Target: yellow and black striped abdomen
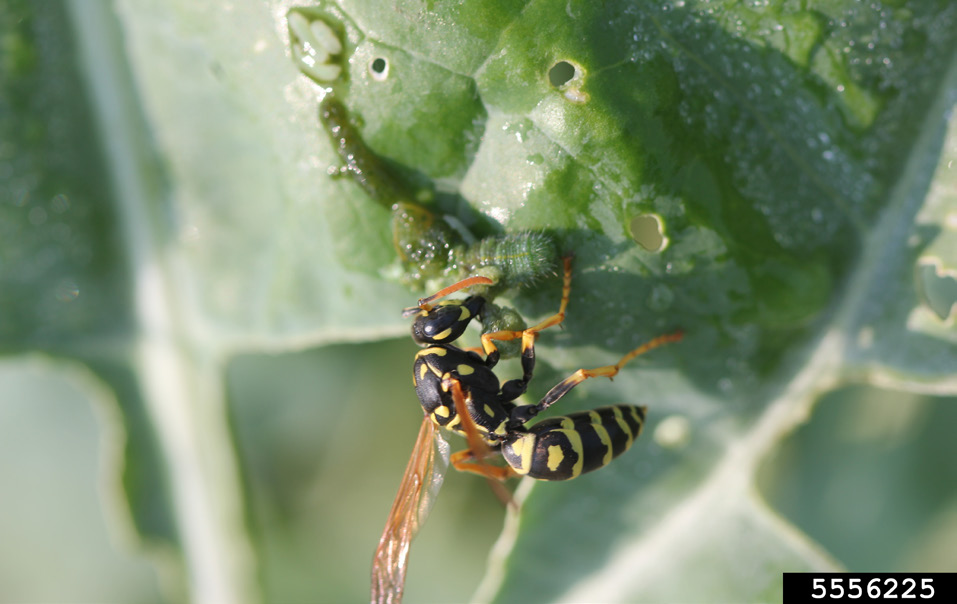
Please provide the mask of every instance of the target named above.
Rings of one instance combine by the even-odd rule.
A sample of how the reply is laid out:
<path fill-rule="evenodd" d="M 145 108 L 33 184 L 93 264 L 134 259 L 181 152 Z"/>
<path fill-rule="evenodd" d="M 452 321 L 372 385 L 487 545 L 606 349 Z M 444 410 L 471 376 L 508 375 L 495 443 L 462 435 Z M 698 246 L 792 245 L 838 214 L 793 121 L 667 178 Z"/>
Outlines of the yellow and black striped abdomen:
<path fill-rule="evenodd" d="M 534 425 L 525 432 L 515 432 L 504 441 L 501 450 L 506 462 L 519 474 L 542 480 L 568 480 L 603 466 L 628 449 L 640 433 L 645 418 L 645 408 L 628 405 L 616 405 L 544 420 Z"/>

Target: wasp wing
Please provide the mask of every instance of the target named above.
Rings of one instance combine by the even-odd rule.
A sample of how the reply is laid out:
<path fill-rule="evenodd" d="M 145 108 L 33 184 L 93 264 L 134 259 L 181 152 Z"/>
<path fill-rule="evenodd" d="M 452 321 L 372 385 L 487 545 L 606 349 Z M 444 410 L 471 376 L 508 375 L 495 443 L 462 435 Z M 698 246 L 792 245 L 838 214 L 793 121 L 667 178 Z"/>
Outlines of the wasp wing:
<path fill-rule="evenodd" d="M 448 465 L 450 446 L 441 435 L 436 426 L 427 415 L 423 420 L 417 439 L 374 557 L 372 572 L 371 603 L 376 604 L 400 604 L 403 595 L 409 548 L 412 539 L 428 516 L 444 478 L 445 471 Z"/>

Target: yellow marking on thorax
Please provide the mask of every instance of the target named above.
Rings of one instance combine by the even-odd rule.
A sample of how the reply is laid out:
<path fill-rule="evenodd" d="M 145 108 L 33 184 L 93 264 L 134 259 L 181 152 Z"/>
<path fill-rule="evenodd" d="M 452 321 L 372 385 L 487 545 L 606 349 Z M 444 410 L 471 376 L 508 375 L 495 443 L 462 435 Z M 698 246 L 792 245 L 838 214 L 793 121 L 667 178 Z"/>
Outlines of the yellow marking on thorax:
<path fill-rule="evenodd" d="M 445 418 L 449 417 L 450 413 L 448 407 L 441 405 L 437 407 L 432 411 L 433 415 Z"/>
<path fill-rule="evenodd" d="M 439 341 L 445 340 L 451 333 L 451 328 L 448 328 L 437 334 L 433 338 L 434 340 Z"/>
<path fill-rule="evenodd" d="M 457 366 L 456 370 L 460 376 L 465 376 L 474 373 L 474 368 L 471 366 L 465 364 L 461 364 Z"/>
<path fill-rule="evenodd" d="M 429 355 L 435 355 L 441 357 L 445 356 L 448 351 L 444 348 L 438 347 L 431 347 L 420 350 L 416 355 L 416 358 Z"/>

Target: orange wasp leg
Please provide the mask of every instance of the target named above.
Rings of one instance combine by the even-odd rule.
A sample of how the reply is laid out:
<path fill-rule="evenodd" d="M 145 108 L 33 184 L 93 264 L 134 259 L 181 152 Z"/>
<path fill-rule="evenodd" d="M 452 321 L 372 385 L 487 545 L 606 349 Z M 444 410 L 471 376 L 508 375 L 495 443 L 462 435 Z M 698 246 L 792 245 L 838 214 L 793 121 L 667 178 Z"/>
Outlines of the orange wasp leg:
<path fill-rule="evenodd" d="M 473 454 L 471 450 L 466 449 L 453 454 L 450 458 L 450 462 L 457 470 L 476 474 L 491 479 L 499 481 L 503 481 L 518 475 L 509 467 L 496 466 L 479 462 L 473 461 L 477 456 Z"/>
<path fill-rule="evenodd" d="M 491 455 L 491 451 L 480 434 L 468 410 L 465 396 L 460 383 L 457 379 L 451 378 L 447 382 L 451 391 L 457 414 L 461 422 L 467 441 L 468 449 L 452 454 L 449 461 L 457 470 L 474 473 L 485 477 L 491 489 L 502 502 L 506 505 L 516 506 L 511 494 L 502 484 L 506 479 L 518 475 L 509 467 L 497 466 L 485 463 L 484 459 Z"/>
<path fill-rule="evenodd" d="M 528 421 L 533 417 L 556 402 L 576 386 L 587 379 L 598 377 L 607 377 L 611 379 L 617 374 L 624 365 L 636 357 L 664 344 L 680 341 L 684 335 L 682 331 L 677 331 L 672 333 L 659 336 L 651 340 L 626 354 L 616 364 L 590 369 L 580 369 L 552 388 L 539 403 L 524 410 L 516 419 L 523 423 Z"/>
<path fill-rule="evenodd" d="M 522 354 L 525 355 L 526 351 L 532 348 L 537 338 L 538 333 L 550 327 L 561 324 L 564 320 L 570 296 L 571 282 L 571 256 L 563 258 L 563 281 L 562 296 L 559 311 L 533 327 L 520 331 L 502 331 L 487 333 L 481 336 L 482 346 L 487 356 L 498 350 L 493 341 L 507 341 L 522 338 Z"/>

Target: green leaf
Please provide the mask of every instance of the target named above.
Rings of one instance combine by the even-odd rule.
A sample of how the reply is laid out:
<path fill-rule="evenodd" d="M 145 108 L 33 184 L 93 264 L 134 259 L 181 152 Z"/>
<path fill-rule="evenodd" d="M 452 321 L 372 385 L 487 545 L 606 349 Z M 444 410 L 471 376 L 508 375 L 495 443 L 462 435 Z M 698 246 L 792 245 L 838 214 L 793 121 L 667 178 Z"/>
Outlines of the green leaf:
<path fill-rule="evenodd" d="M 956 395 L 954 189 L 957 7 L 945 2 L 665 3 L 443 2 L 342 0 L 315 8 L 344 39 L 344 72 L 334 91 L 354 116 L 364 139 L 413 189 L 435 187 L 438 207 L 479 236 L 528 229 L 545 231 L 576 258 L 566 323 L 540 337 L 532 400 L 577 368 L 607 365 L 651 337 L 682 327 L 686 339 L 633 361 L 614 381 L 588 380 L 563 399 L 557 413 L 622 401 L 649 405 L 647 434 L 608 468 L 566 484 L 521 484 L 521 513 L 508 519 L 476 598 L 491 601 L 777 600 L 782 571 L 854 567 L 854 560 L 832 558 L 762 501 L 757 474 L 821 397 L 854 382 L 935 395 Z M 388 208 L 346 179 L 328 176 L 337 156 L 316 120 L 320 92 L 288 56 L 287 2 L 230 6 L 124 0 L 111 9 L 70 0 L 43 11 L 19 0 L 0 8 L 0 343 L 3 367 L 20 368 L 24 357 L 73 384 L 109 418 L 103 434 L 125 433 L 108 465 L 123 500 L 105 506 L 118 525 L 131 524 L 164 577 L 169 598 L 203 601 L 362 599 L 368 587 L 368 564 L 420 417 L 406 374 L 415 348 L 407 342 L 332 346 L 406 334 L 400 311 L 422 294 L 400 288 Z M 476 584 L 500 511 L 479 480 L 450 477 L 433 517 L 412 549 L 409 599 L 461 600 Z M 555 312 L 561 290 L 557 279 L 514 293 L 511 303 L 531 320 Z M 914 493 L 936 503 L 953 494 Z"/>

